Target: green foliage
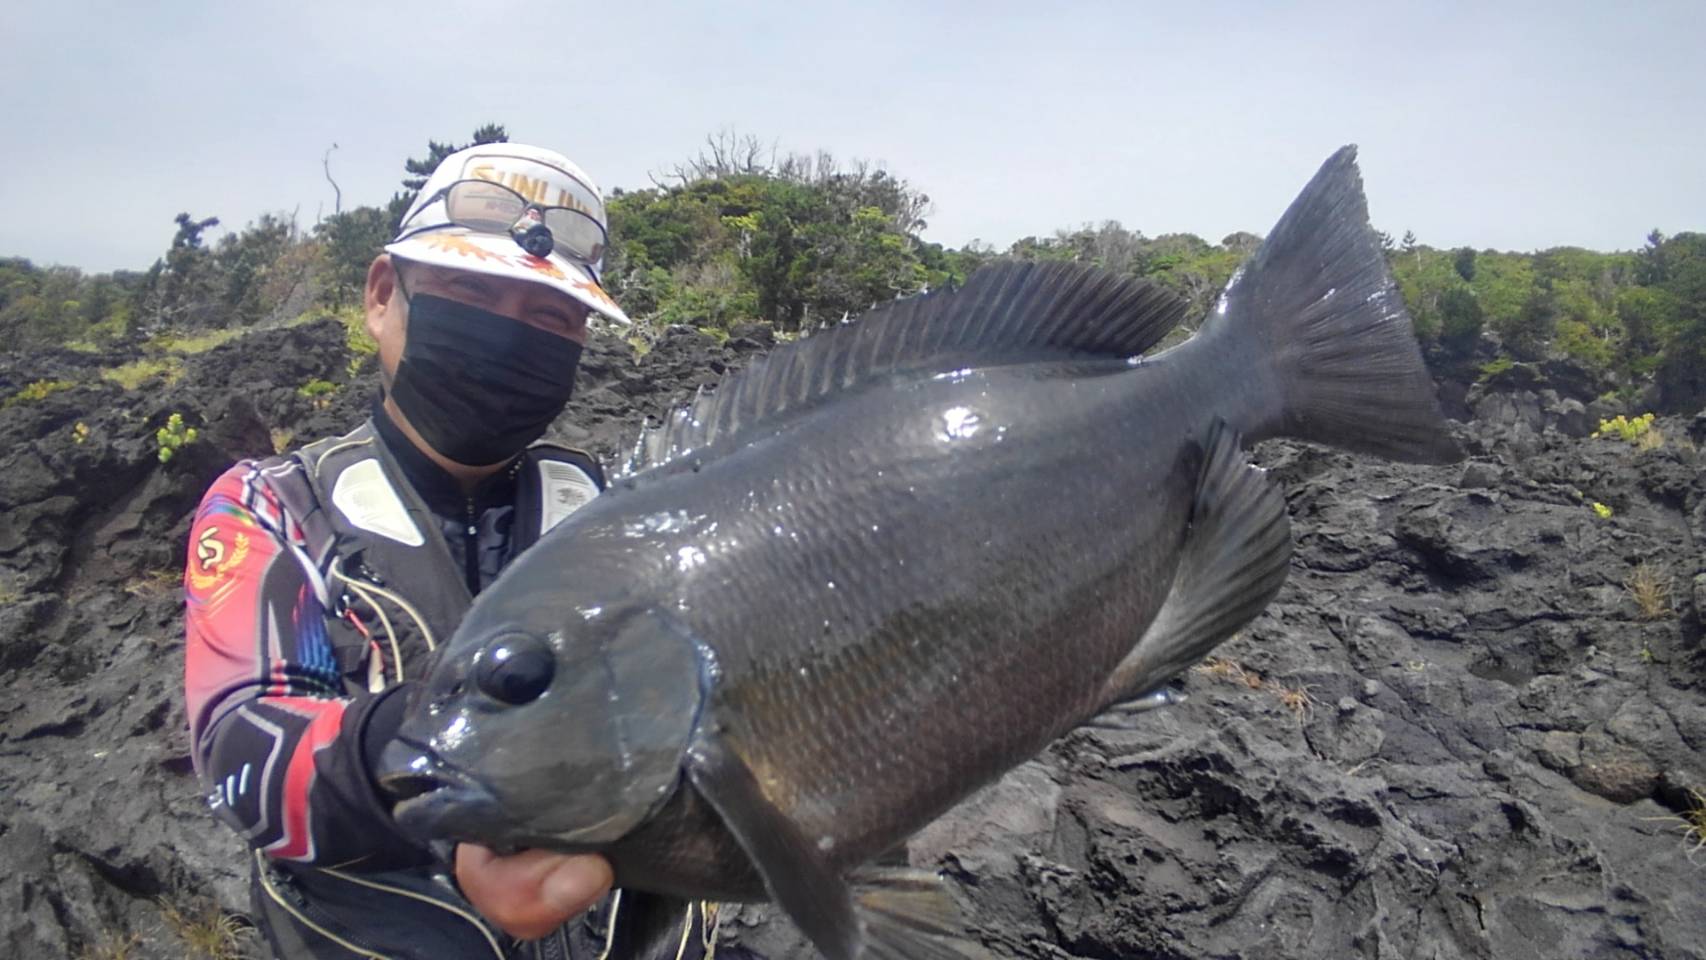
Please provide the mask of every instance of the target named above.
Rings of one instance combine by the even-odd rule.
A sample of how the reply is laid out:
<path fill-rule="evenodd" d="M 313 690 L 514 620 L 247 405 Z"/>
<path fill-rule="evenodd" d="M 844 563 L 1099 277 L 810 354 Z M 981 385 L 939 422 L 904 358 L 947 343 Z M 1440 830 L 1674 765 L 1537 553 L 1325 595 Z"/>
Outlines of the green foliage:
<path fill-rule="evenodd" d="M 1650 412 L 1632 419 L 1622 415 L 1612 419 L 1602 419 L 1597 430 L 1591 435 L 1595 438 L 1615 436 L 1630 444 L 1636 444 L 1651 431 L 1655 415 Z"/>
<path fill-rule="evenodd" d="M 1475 278 L 1471 283 L 1484 312 L 1487 326 L 1502 335 L 1505 328 L 1515 321 L 1534 286 L 1535 276 L 1531 258 L 1522 254 L 1486 253 L 1477 256 Z"/>
<path fill-rule="evenodd" d="M 144 383 L 155 378 L 162 378 L 167 385 L 173 382 L 182 374 L 182 361 L 175 357 L 168 356 L 159 358 L 144 358 L 112 368 L 103 369 L 100 373 L 102 377 L 118 384 L 126 390 L 135 390 Z"/>
<path fill-rule="evenodd" d="M 921 239 L 930 198 L 902 178 L 864 164 L 839 164 L 825 154 L 774 156 L 755 140 L 724 134 L 651 188 L 610 194 L 611 246 L 601 281 L 639 322 L 628 334 L 642 351 L 665 325 L 689 325 L 717 335 L 744 321 L 766 321 L 783 338 L 901 296 L 962 283 L 980 266 L 999 259 L 1078 262 L 1155 281 L 1188 301 L 1184 327 L 1168 336 L 1174 343 L 1209 310 L 1235 270 L 1261 243 L 1256 234 L 1232 233 L 1215 244 L 1187 232 L 1150 237 L 1112 220 L 1018 240 L 1003 250 L 975 242 L 957 250 Z M 406 160 L 403 188 L 387 205 L 359 207 L 333 215 L 304 235 L 291 217 L 265 214 L 239 231 L 214 238 L 218 217 L 177 215 L 169 247 L 149 271 L 88 275 L 69 267 L 38 267 L 20 258 L 0 258 L 0 333 L 11 348 L 128 349 L 137 360 L 102 373 L 132 389 L 151 377 L 177 375 L 180 356 L 212 348 L 243 326 L 290 316 L 315 319 L 326 306 L 344 323 L 352 378 L 377 351 L 364 329 L 362 299 L 368 267 L 432 168 L 462 144 L 428 141 L 425 155 Z M 1431 248 L 1409 233 L 1382 242 L 1419 336 L 1439 348 L 1428 355 L 1467 360 L 1494 333 L 1512 359 L 1571 356 L 1628 396 L 1656 382 L 1666 411 L 1693 411 L 1706 404 L 1706 233 L 1653 234 L 1637 253 L 1601 253 L 1563 246 L 1531 254 Z M 475 129 L 470 143 L 505 140 L 501 125 Z M 136 348 L 150 336 L 147 355 Z"/>
<path fill-rule="evenodd" d="M 679 185 L 629 193 L 615 192 L 609 203 L 613 241 L 605 280 L 631 315 L 659 325 L 681 323 L 722 331 L 739 320 L 762 319 L 787 332 L 815 322 L 832 320 L 955 278 L 956 264 L 938 248 L 927 250 L 914 234 L 927 199 L 885 171 L 858 166 L 843 169 L 827 157 L 789 157 L 772 164 L 759 163 L 754 152 L 736 156 L 713 141 L 713 153 L 678 169 Z"/>
<path fill-rule="evenodd" d="M 199 432 L 193 427 L 187 427 L 181 414 L 173 412 L 168 418 L 166 425 L 158 429 L 155 434 L 158 447 L 158 458 L 161 463 L 168 463 L 181 448 L 196 441 Z"/>
<path fill-rule="evenodd" d="M 475 129 L 469 142 L 462 144 L 442 143 L 429 139 L 426 156 L 419 158 L 407 158 L 404 163 L 405 175 L 402 181 L 403 190 L 393 196 L 386 209 L 386 239 L 395 234 L 403 216 L 431 175 L 446 157 L 467 147 L 482 144 L 508 141 L 507 131 L 501 124 L 489 123 Z M 378 251 L 376 247 L 369 254 L 369 258 Z"/>
<path fill-rule="evenodd" d="M 80 444 L 86 442 L 89 437 L 91 432 L 86 423 L 79 421 L 73 426 L 72 431 L 73 439 L 75 443 Z"/>
<path fill-rule="evenodd" d="M 236 328 L 210 330 L 200 334 L 187 334 L 165 333 L 157 335 L 148 341 L 150 346 L 168 352 L 189 355 L 199 354 L 223 344 L 240 335 L 242 331 Z"/>
<path fill-rule="evenodd" d="M 308 381 L 298 388 L 298 394 L 306 398 L 315 398 L 329 395 L 337 391 L 339 385 L 323 379 L 316 378 Z"/>
<path fill-rule="evenodd" d="M 38 402 L 55 393 L 71 389 L 77 385 L 73 381 L 63 380 L 43 380 L 35 380 L 0 402 L 0 410 L 11 406 Z"/>
<path fill-rule="evenodd" d="M 363 206 L 326 218 L 316 229 L 316 236 L 320 240 L 324 267 L 319 297 L 321 303 L 336 308 L 362 303 L 369 266 L 394 233 L 388 212 L 377 207 Z"/>
<path fill-rule="evenodd" d="M 366 328 L 366 312 L 359 307 L 352 306 L 336 309 L 332 314 L 343 325 L 345 333 L 345 348 L 350 353 L 355 366 L 367 357 L 377 355 L 378 345 Z"/>
<path fill-rule="evenodd" d="M 1673 409 L 1695 410 L 1706 403 L 1706 233 L 1682 233 L 1666 238 L 1656 231 L 1649 239 L 1649 247 L 1637 256 L 1636 275 L 1648 277 L 1665 294 L 1668 307 L 1658 321 L 1657 335 L 1661 345 L 1661 355 L 1656 364 L 1656 378 L 1666 403 Z"/>
<path fill-rule="evenodd" d="M 1601 519 L 1610 519 L 1614 512 L 1612 508 L 1602 503 L 1596 501 L 1591 503 L 1591 506 L 1597 516 Z"/>
<path fill-rule="evenodd" d="M 1616 356 L 1616 348 L 1612 342 L 1594 332 L 1587 324 L 1573 319 L 1565 319 L 1557 322 L 1554 346 L 1565 354 L 1579 360 L 1590 369 L 1603 371 L 1611 366 Z"/>
<path fill-rule="evenodd" d="M 1552 339 L 1557 325 L 1558 309 L 1556 297 L 1549 285 L 1541 284 L 1534 287 L 1516 317 L 1506 323 L 1501 331 L 1506 348 L 1512 355 L 1521 359 L 1534 360 L 1542 359 L 1548 342 Z"/>
<path fill-rule="evenodd" d="M 1441 320 L 1441 325 L 1439 338 L 1442 346 L 1455 355 L 1466 356 L 1472 352 L 1481 334 L 1484 321 L 1484 314 L 1479 301 L 1471 287 L 1461 284 L 1450 286 L 1438 296 L 1437 307 Z"/>
<path fill-rule="evenodd" d="M 1475 279 L 1476 265 L 1476 252 L 1473 248 L 1465 247 L 1454 252 L 1453 268 L 1464 282 L 1471 282 Z"/>
<path fill-rule="evenodd" d="M 1512 359 L 1506 356 L 1501 356 L 1480 366 L 1480 375 L 1478 379 L 1481 382 L 1489 381 L 1513 368 L 1516 364 Z"/>

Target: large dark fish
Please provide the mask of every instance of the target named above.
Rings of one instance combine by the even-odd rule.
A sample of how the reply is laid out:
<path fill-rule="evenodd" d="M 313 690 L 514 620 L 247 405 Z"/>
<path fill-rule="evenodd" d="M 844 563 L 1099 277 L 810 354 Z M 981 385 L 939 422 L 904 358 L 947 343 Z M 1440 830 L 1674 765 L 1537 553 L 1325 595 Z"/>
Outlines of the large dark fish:
<path fill-rule="evenodd" d="M 978 273 L 962 290 L 904 301 L 770 355 L 647 437 L 628 475 L 530 549 L 477 602 L 437 659 L 385 760 L 399 822 L 421 836 L 607 853 L 623 888 L 679 899 L 776 900 L 828 958 L 957 957 L 972 953 L 933 874 L 862 866 L 1066 731 L 1112 711 L 1131 710 L 1260 612 L 1286 577 L 1291 542 L 1283 500 L 1241 448 L 1281 434 L 1421 462 L 1453 457 L 1407 316 L 1368 221 L 1352 147 L 1327 162 L 1232 281 L 1194 339 L 1140 359 L 1178 323 L 1183 307 L 1156 286 L 1072 265 L 1001 264 Z M 654 897 L 639 938 L 660 936 L 677 915 Z"/>

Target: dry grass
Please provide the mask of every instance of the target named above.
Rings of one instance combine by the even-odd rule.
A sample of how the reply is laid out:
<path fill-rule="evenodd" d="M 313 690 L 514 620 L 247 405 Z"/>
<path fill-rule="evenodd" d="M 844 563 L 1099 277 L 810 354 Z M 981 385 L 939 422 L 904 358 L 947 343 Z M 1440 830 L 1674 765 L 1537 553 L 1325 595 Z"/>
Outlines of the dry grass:
<path fill-rule="evenodd" d="M 1647 451 L 1659 449 L 1665 446 L 1666 440 L 1662 432 L 1656 428 L 1650 428 L 1637 436 L 1634 441 L 1635 448 L 1640 451 Z"/>
<path fill-rule="evenodd" d="M 1690 807 L 1679 816 L 1648 817 L 1643 820 L 1675 823 L 1682 834 L 1689 859 L 1701 850 L 1706 848 L 1706 792 L 1698 788 L 1689 789 Z"/>
<path fill-rule="evenodd" d="M 184 910 L 163 897 L 158 900 L 166 928 L 186 947 L 186 956 L 203 960 L 241 960 L 252 929 L 234 915 L 224 913 L 215 902 L 208 900 L 197 901 Z"/>
<path fill-rule="evenodd" d="M 1316 702 L 1310 693 L 1311 687 L 1301 684 L 1294 687 L 1276 687 L 1276 694 L 1282 706 L 1292 713 L 1300 725 L 1305 723 L 1312 714 Z"/>
<path fill-rule="evenodd" d="M 1212 656 L 1206 658 L 1192 669 L 1214 680 L 1241 685 L 1251 690 L 1270 690 L 1282 706 L 1294 716 L 1300 725 L 1306 723 L 1311 717 L 1317 702 L 1312 695 L 1313 688 L 1309 685 L 1300 683 L 1289 686 L 1278 681 L 1264 677 L 1234 660 L 1224 657 Z"/>
<path fill-rule="evenodd" d="M 184 580 L 183 570 L 173 569 L 146 570 L 132 577 L 125 582 L 123 589 L 134 596 L 154 595 L 181 588 Z"/>
<path fill-rule="evenodd" d="M 1232 682 L 1242 682 L 1247 678 L 1248 674 L 1244 667 L 1235 661 L 1225 657 L 1210 656 L 1195 666 L 1195 670 L 1217 680 Z"/>
<path fill-rule="evenodd" d="M 1671 603 L 1671 576 L 1663 567 L 1644 562 L 1637 565 L 1624 584 L 1626 591 L 1637 607 L 1640 619 L 1648 621 L 1666 619 L 1673 615 Z"/>
<path fill-rule="evenodd" d="M 295 436 L 293 429 L 276 427 L 270 430 L 270 437 L 275 454 L 283 454 L 290 448 Z"/>
<path fill-rule="evenodd" d="M 76 960 L 130 960 L 143 942 L 140 935 L 133 933 L 125 937 L 109 933 L 98 942 L 84 946 L 76 955 Z"/>

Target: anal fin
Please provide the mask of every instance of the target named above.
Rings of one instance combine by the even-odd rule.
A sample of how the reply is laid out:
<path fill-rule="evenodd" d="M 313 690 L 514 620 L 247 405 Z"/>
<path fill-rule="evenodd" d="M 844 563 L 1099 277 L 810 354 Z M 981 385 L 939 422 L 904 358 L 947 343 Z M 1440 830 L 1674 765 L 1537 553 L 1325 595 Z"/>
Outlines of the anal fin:
<path fill-rule="evenodd" d="M 1248 462 L 1235 432 L 1218 418 L 1211 428 L 1192 512 L 1191 525 L 1169 595 L 1136 647 L 1112 672 L 1103 690 L 1103 707 L 1138 701 L 1196 662 L 1260 613 L 1277 593 L 1287 574 L 1292 545 L 1284 500 L 1262 471 Z"/>
<path fill-rule="evenodd" d="M 838 872 L 817 843 L 805 836 L 799 826 L 771 802 L 749 768 L 732 750 L 711 738 L 701 738 L 689 751 L 688 775 L 695 789 L 713 806 L 763 877 L 768 892 L 828 960 L 980 960 L 989 954 L 959 934 L 959 910 L 938 876 L 930 872 L 903 868 L 866 868 L 856 874 L 852 884 Z"/>
<path fill-rule="evenodd" d="M 854 900 L 867 938 L 863 956 L 879 960 L 987 960 L 991 956 L 985 949 L 964 937 L 962 914 L 940 875 L 933 871 L 902 867 L 865 867 L 854 874 Z"/>
<path fill-rule="evenodd" d="M 697 920 L 698 906 L 688 901 L 663 895 L 624 889 L 612 901 L 612 911 L 605 937 L 605 951 L 608 956 L 633 958 L 637 960 L 679 960 L 689 939 L 701 935 Z"/>

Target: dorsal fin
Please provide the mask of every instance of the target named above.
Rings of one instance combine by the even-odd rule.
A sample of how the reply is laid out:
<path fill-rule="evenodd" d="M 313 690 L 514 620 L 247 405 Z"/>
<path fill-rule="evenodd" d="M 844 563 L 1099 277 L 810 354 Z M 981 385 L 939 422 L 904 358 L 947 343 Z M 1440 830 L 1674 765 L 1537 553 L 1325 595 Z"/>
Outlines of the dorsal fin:
<path fill-rule="evenodd" d="M 643 431 L 619 477 L 653 468 L 737 434 L 745 427 L 785 412 L 796 412 L 821 399 L 880 377 L 904 372 L 925 373 L 1074 356 L 1135 356 L 1155 345 L 1183 318 L 1185 303 L 1148 280 L 1125 277 L 1078 264 L 1006 262 L 980 269 L 961 289 L 935 292 L 882 306 L 854 321 L 777 349 L 712 391 L 704 391 L 662 423 Z"/>

